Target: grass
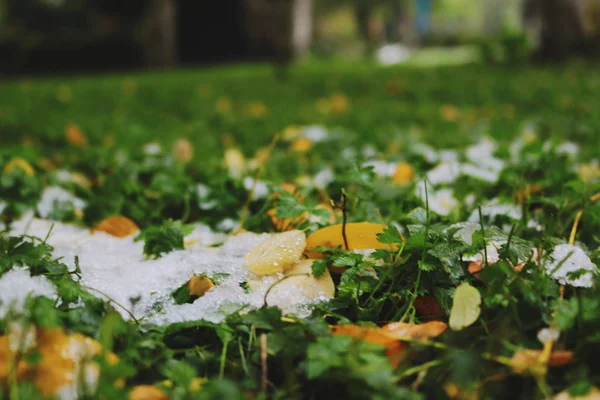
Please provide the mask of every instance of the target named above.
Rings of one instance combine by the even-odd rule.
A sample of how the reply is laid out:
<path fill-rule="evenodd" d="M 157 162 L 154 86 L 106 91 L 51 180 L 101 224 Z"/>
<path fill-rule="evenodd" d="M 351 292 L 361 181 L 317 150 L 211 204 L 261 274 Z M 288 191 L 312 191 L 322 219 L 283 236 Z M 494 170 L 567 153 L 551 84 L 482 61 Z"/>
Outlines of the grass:
<path fill-rule="evenodd" d="M 577 264 L 586 266 L 599 260 L 600 207 L 596 204 L 600 171 L 591 161 L 600 155 L 599 68 L 582 62 L 559 66 L 378 67 L 367 63 L 318 62 L 292 66 L 283 78 L 269 65 L 242 65 L 217 68 L 69 78 L 30 78 L 0 83 L 1 220 L 9 223 L 37 205 L 44 187 L 58 185 L 88 202 L 82 210 L 57 204 L 47 218 L 91 227 L 110 215 L 125 215 L 141 227 L 148 257 L 182 248 L 189 223 L 204 222 L 215 228 L 225 219 L 247 215 L 244 229 L 266 233 L 295 227 L 309 233 L 335 222 L 381 222 L 388 226 L 376 239 L 385 244 L 370 259 L 343 248 L 322 250 L 325 258 L 312 264 L 313 274 L 331 274 L 336 287 L 335 299 L 318 306 L 306 320 L 282 315 L 278 308 L 264 307 L 246 314 L 235 313 L 219 324 L 196 321 L 160 326 L 126 321 L 76 281 L 81 271 L 54 258 L 46 242 L 0 234 L 0 277 L 15 266 L 27 265 L 33 275 L 45 275 L 59 290 L 61 305 L 43 298 L 27 302 L 27 321 L 41 328 L 61 327 L 93 337 L 119 356 L 119 364 L 99 362 L 102 370 L 96 398 L 124 398 L 134 386 L 151 384 L 175 399 L 220 398 L 326 399 L 334 396 L 360 399 L 481 398 L 545 398 L 565 390 L 582 394 L 600 385 L 597 330 L 600 318 L 597 276 L 591 289 L 572 284 L 574 277 L 561 281 L 544 264 L 530 256 L 531 248 L 548 255 L 567 243 L 578 245 Z M 441 183 L 428 183 L 421 195 L 415 186 L 438 164 L 415 152 L 416 143 L 455 151 L 456 157 L 478 171 L 489 169 L 497 156 L 505 161 L 500 173 L 489 182 L 467 174 Z M 259 177 L 270 185 L 264 197 L 256 196 L 224 163 L 225 152 L 238 149 L 249 159 L 270 149 Z M 361 167 L 365 146 L 380 162 L 403 163 L 403 176 L 379 176 L 372 169 Z M 285 137 L 297 126 L 325 125 L 331 140 L 299 143 Z M 0 393 L 36 399 L 34 386 L 3 375 L 0 367 Z M 402 342 L 385 335 L 380 328 L 401 320 L 422 333 L 402 333 Z M 179 138 L 187 138 L 194 150 L 191 160 L 179 160 L 170 147 Z M 473 157 L 462 150 L 488 135 L 499 147 L 493 154 L 481 147 Z M 333 179 L 320 189 L 302 182 L 331 167 Z M 59 182 L 56 168 L 82 173 L 87 181 Z M 154 141 L 167 150 L 159 156 L 145 155 L 141 147 Z M 473 231 L 457 239 L 458 225 L 474 214 Z M 523 131 L 530 135 L 515 160 L 509 162 L 512 145 L 524 139 Z M 449 319 L 451 328 L 438 338 L 426 322 L 444 325 Z M 493 217 L 487 214 L 490 200 L 510 208 Z M 559 338 L 540 343 L 538 336 L 543 330 L 560 332 Z M 566 153 L 558 147 L 567 140 L 579 144 L 579 152 Z M 280 185 L 294 180 L 301 196 L 286 193 Z M 193 301 L 184 285 L 177 290 L 176 301 Z M 30 167 L 6 167 L 16 155 L 26 160 Z M 328 209 L 329 199 L 337 204 L 345 192 L 344 210 Z M 88 140 L 87 146 L 67 137 L 69 130 Z M 461 307 L 455 306 L 454 290 L 462 285 Z M 12 330 L 8 317 L 0 322 L 0 333 Z M 480 271 L 466 259 L 480 253 Z M 211 189 L 206 198 L 197 191 L 199 182 Z M 580 174 L 579 164 L 595 171 L 591 177 Z M 364 230 L 345 244 L 375 233 Z M 27 353 L 26 360 L 34 365 L 36 353 Z M 274 209 L 279 223 L 264 213 Z M 308 214 L 318 217 L 314 223 L 302 217 Z M 255 178 L 257 169 L 244 172 Z"/>

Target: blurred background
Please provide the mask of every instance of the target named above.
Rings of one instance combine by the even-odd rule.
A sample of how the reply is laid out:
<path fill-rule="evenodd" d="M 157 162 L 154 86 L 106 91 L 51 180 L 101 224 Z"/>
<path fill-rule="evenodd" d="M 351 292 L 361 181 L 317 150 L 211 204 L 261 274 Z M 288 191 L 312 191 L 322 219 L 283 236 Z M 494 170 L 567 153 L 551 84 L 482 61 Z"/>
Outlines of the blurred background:
<path fill-rule="evenodd" d="M 284 64 L 293 60 L 312 59 L 371 59 L 382 64 L 409 63 L 513 63 L 531 61 L 560 61 L 573 57 L 596 57 L 600 52 L 600 0 L 245 0 L 195 1 L 191 0 L 0 0 L 0 74 L 7 75 L 39 73 L 45 74 L 149 68 L 261 60 Z"/>

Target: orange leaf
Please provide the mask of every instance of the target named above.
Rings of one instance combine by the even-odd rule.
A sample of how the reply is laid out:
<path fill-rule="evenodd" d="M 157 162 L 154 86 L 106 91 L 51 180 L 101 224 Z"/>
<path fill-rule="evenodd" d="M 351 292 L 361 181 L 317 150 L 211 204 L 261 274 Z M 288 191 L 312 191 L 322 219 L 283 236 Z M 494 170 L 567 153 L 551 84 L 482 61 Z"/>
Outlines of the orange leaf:
<path fill-rule="evenodd" d="M 338 325 L 330 327 L 334 336 L 348 336 L 359 339 L 365 342 L 385 346 L 398 342 L 398 339 L 391 334 L 383 331 L 383 330 L 377 327 L 371 327 L 348 324 L 343 325 Z"/>
<path fill-rule="evenodd" d="M 133 388 L 128 397 L 129 400 L 168 400 L 170 397 L 157 387 L 150 385 L 138 385 Z"/>
<path fill-rule="evenodd" d="M 133 221 L 126 217 L 122 216 L 112 216 L 103 220 L 96 225 L 93 229 L 93 231 L 100 231 L 105 232 L 113 236 L 123 238 L 134 234 L 139 230 L 138 226 Z"/>
<path fill-rule="evenodd" d="M 211 279 L 205 276 L 200 276 L 194 275 L 187 284 L 188 286 L 190 295 L 201 297 L 212 288 L 215 286 Z"/>
<path fill-rule="evenodd" d="M 375 344 L 384 346 L 386 349 L 386 355 L 394 368 L 398 366 L 400 362 L 404 359 L 407 346 L 391 335 L 379 328 L 348 324 L 346 325 L 339 325 L 330 327 L 334 336 L 347 336 L 361 340 L 367 343 Z"/>
<path fill-rule="evenodd" d="M 71 123 L 67 125 L 65 133 L 66 133 L 66 137 L 68 142 L 75 146 L 79 147 L 83 147 L 87 144 L 87 140 L 83 133 L 77 125 Z"/>
<path fill-rule="evenodd" d="M 439 336 L 440 335 L 447 330 L 448 326 L 446 323 L 439 321 L 432 321 L 421 324 L 416 324 L 400 322 L 396 322 L 388 324 L 382 327 L 382 331 L 399 339 L 404 338 L 426 339 Z"/>

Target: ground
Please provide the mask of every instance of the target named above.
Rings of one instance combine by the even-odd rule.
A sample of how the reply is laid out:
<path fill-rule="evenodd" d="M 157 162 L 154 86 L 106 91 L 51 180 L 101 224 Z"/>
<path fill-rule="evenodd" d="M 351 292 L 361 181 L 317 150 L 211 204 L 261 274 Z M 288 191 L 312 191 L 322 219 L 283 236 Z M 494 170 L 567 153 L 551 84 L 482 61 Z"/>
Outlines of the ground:
<path fill-rule="evenodd" d="M 597 98 L 600 75 L 595 65 L 580 63 L 558 66 L 379 67 L 365 63 L 314 62 L 280 71 L 264 65 L 67 78 L 30 78 L 0 83 L 1 185 L 0 214 L 7 227 L 1 239 L 0 288 L 27 287 L 16 310 L 0 309 L 0 381 L 9 396 L 54 393 L 40 377 L 44 362 L 35 359 L 51 343 L 81 334 L 99 342 L 110 362 L 98 358 L 95 345 L 80 353 L 74 366 L 93 356 L 99 373 L 91 391 L 72 382 L 70 395 L 134 397 L 145 390 L 175 398 L 327 398 L 334 394 L 352 398 L 547 398 L 565 390 L 581 394 L 600 384 L 600 372 L 592 355 L 599 345 L 594 327 L 600 320 L 597 278 L 599 206 L 595 205 L 600 189 Z M 39 343 L 9 350 L 10 338 L 24 334 L 32 326 Z M 220 310 L 229 290 L 246 311 Z M 12 367 L 20 363 L 38 379 L 22 378 Z M 17 290 L 0 296 L 0 302 L 19 297 Z M 291 245 L 279 232 L 291 230 L 295 240 Z M 43 296 L 24 301 L 28 292 Z M 290 303 L 281 287 L 296 297 Z M 316 261 L 295 264 L 299 257 Z"/>

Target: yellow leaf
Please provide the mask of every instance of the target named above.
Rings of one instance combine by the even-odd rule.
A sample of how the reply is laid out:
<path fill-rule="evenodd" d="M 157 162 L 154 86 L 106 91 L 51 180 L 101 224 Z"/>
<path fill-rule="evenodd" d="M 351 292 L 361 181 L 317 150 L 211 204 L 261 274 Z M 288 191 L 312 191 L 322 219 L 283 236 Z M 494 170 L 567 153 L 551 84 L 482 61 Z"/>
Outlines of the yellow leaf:
<path fill-rule="evenodd" d="M 307 152 L 313 147 L 313 145 L 312 141 L 306 138 L 299 138 L 294 141 L 291 146 L 294 151 L 302 153 Z"/>
<path fill-rule="evenodd" d="M 290 267 L 299 260 L 306 245 L 306 238 L 304 232 L 296 230 L 275 234 L 271 236 L 259 243 L 249 251 L 245 258 L 244 262 L 250 271 L 257 275 L 267 275 L 281 272 Z"/>
<path fill-rule="evenodd" d="M 377 234 L 381 233 L 386 227 L 385 225 L 366 222 L 350 223 L 346 224 L 346 236 L 348 243 L 349 250 L 374 249 L 390 248 L 390 245 L 381 243 L 377 240 Z M 311 250 L 319 246 L 323 246 L 329 248 L 344 247 L 344 241 L 342 233 L 342 228 L 343 224 L 336 224 L 318 230 L 307 237 L 307 250 Z M 321 253 L 311 252 L 311 258 L 319 258 Z M 397 249 L 396 245 L 391 248 Z"/>
<path fill-rule="evenodd" d="M 35 171 L 31 165 L 24 159 L 20 157 L 14 157 L 5 165 L 3 170 L 5 174 L 10 174 L 16 168 L 20 169 L 24 171 L 26 175 L 31 176 L 35 175 Z"/>
<path fill-rule="evenodd" d="M 290 277 L 277 284 L 279 289 L 292 286 L 303 288 L 305 293 L 308 297 L 316 297 L 321 294 L 322 294 L 331 299 L 335 296 L 335 285 L 328 270 L 325 270 L 323 274 L 317 278 L 312 273 L 312 265 L 315 260 L 305 260 L 295 264 L 285 271 L 285 275 Z M 290 275 L 298 274 L 298 276 L 290 276 Z"/>
<path fill-rule="evenodd" d="M 170 398 L 163 391 L 156 387 L 151 385 L 138 385 L 133 388 L 128 397 L 129 400 L 167 400 Z"/>
<path fill-rule="evenodd" d="M 414 171 L 413 167 L 409 164 L 405 162 L 400 162 L 402 163 L 398 163 L 394 174 L 392 177 L 392 181 L 397 184 L 404 184 L 409 183 L 413 180 L 414 176 Z"/>
<path fill-rule="evenodd" d="M 450 328 L 454 330 L 460 330 L 473 324 L 478 318 L 480 314 L 481 296 L 478 290 L 467 283 L 464 283 L 457 287 L 454 296 L 452 308 L 450 313 L 449 324 Z"/>
<path fill-rule="evenodd" d="M 240 150 L 236 148 L 229 148 L 225 151 L 224 160 L 225 165 L 229 172 L 229 175 L 235 178 L 240 179 L 246 167 L 246 162 L 244 156 Z"/>

